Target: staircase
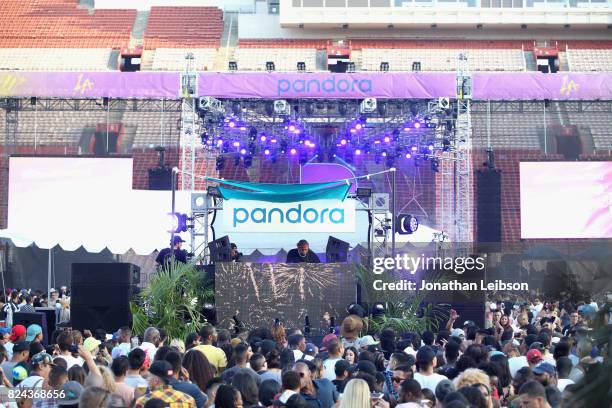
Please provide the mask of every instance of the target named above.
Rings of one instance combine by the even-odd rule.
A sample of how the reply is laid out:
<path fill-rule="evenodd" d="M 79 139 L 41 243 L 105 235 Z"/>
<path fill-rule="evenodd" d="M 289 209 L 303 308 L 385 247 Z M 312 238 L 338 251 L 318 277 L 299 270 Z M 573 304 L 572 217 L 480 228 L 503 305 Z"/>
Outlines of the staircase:
<path fill-rule="evenodd" d="M 131 35 L 132 40 L 143 40 L 145 31 L 150 13 L 150 10 L 144 11 L 138 11 L 137 14 L 136 19 L 134 23 Z"/>
<path fill-rule="evenodd" d="M 524 57 L 525 61 L 526 71 L 537 71 L 536 59 L 534 54 L 533 51 L 524 51 Z"/>
<path fill-rule="evenodd" d="M 215 58 L 213 69 L 216 71 L 227 71 L 228 67 L 228 62 L 234 60 L 234 53 L 238 43 L 238 13 L 232 13 L 226 12 L 224 15 L 224 27 L 221 39 L 221 43 Z"/>
<path fill-rule="evenodd" d="M 565 52 L 560 51 L 558 55 L 559 61 L 559 70 L 562 71 L 570 71 L 569 62 L 567 55 L 567 53 Z"/>

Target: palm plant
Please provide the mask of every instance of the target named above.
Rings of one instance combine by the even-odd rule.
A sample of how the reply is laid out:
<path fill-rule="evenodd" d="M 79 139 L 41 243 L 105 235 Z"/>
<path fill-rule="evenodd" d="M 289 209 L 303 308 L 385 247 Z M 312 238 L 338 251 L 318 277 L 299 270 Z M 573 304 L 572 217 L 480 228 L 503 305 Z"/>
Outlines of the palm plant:
<path fill-rule="evenodd" d="M 131 309 L 133 316 L 133 329 L 135 333 L 142 334 L 149 326 L 164 328 L 167 332 L 170 339 L 178 338 L 183 340 L 190 332 L 197 332 L 206 321 L 201 313 L 205 302 L 211 302 L 214 296 L 213 290 L 207 287 L 202 271 L 197 270 L 194 265 L 176 262 L 163 268 L 151 279 L 148 287 L 143 290 L 131 304 Z"/>
<path fill-rule="evenodd" d="M 357 268 L 356 278 L 362 289 L 362 298 L 369 308 L 374 302 L 381 302 L 385 304 L 385 313 L 374 317 L 366 317 L 364 320 L 366 324 L 368 334 L 374 334 L 388 328 L 392 329 L 397 333 L 413 331 L 420 332 L 427 330 L 438 330 L 439 322 L 448 319 L 448 312 L 443 308 L 430 304 L 423 304 L 430 291 L 400 291 L 392 290 L 378 291 L 374 289 L 374 281 L 379 280 L 385 283 L 397 282 L 401 280 L 400 276 L 392 271 L 386 271 L 378 275 L 376 275 L 362 265 Z M 429 274 L 427 281 L 432 282 L 443 282 L 447 280 L 441 275 Z"/>

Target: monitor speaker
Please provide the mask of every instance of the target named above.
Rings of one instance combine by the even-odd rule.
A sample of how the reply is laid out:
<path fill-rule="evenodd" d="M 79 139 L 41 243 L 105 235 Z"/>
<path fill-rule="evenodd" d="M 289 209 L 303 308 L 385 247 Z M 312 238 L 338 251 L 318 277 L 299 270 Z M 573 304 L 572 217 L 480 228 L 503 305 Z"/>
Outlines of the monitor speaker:
<path fill-rule="evenodd" d="M 214 263 L 219 262 L 231 262 L 231 244 L 228 236 L 224 236 L 209 243 L 208 245 L 210 253 L 210 262 Z"/>
<path fill-rule="evenodd" d="M 330 263 L 335 262 L 347 262 L 348 258 L 349 243 L 338 239 L 330 235 L 326 248 L 326 262 Z"/>
<path fill-rule="evenodd" d="M 72 268 L 71 324 L 72 328 L 81 330 L 86 329 L 103 329 L 108 332 L 114 331 L 123 326 L 131 326 L 132 320 L 130 309 L 130 302 L 136 290 L 136 285 L 140 280 L 140 267 L 127 263 L 73 263 Z"/>
<path fill-rule="evenodd" d="M 172 190 L 172 181 L 173 173 L 171 168 L 161 168 L 152 168 L 148 170 L 149 190 Z"/>

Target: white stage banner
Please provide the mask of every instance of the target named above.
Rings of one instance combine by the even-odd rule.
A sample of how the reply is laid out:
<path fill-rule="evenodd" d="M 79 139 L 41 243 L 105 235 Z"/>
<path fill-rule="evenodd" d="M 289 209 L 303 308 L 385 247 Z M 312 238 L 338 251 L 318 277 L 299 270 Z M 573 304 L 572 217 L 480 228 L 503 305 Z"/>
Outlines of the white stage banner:
<path fill-rule="evenodd" d="M 344 201 L 334 200 L 318 200 L 288 203 L 275 203 L 258 201 L 238 200 L 224 200 L 222 213 L 223 229 L 228 232 L 245 233 L 312 233 L 316 232 L 331 233 L 355 232 L 355 203 L 353 199 L 348 199 Z"/>

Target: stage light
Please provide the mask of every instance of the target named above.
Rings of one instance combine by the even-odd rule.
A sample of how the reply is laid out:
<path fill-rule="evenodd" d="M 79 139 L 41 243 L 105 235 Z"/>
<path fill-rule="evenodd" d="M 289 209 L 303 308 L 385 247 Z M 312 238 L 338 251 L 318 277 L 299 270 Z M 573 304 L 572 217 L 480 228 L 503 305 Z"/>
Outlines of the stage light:
<path fill-rule="evenodd" d="M 415 72 L 420 72 L 421 70 L 421 62 L 419 61 L 414 61 L 412 64 L 412 71 Z"/>
<path fill-rule="evenodd" d="M 417 218 L 409 214 L 399 214 L 396 218 L 396 232 L 402 235 L 406 235 L 411 234 L 417 231 L 419 224 Z"/>
<path fill-rule="evenodd" d="M 270 155 L 270 151 L 269 149 L 265 149 L 264 151 L 264 155 L 268 156 Z"/>
<path fill-rule="evenodd" d="M 255 141 L 257 138 L 257 133 L 258 133 L 256 128 L 255 127 L 251 127 L 249 130 L 249 140 L 251 141 Z"/>
<path fill-rule="evenodd" d="M 228 123 L 228 127 L 233 128 L 235 127 L 236 123 L 232 120 L 231 119 Z"/>
<path fill-rule="evenodd" d="M 215 167 L 217 171 L 219 171 L 223 169 L 225 165 L 225 157 L 223 156 L 219 156 L 216 158 L 216 162 Z"/>
<path fill-rule="evenodd" d="M 242 155 L 245 155 L 246 154 L 246 150 L 247 149 L 243 148 L 240 150 L 240 154 Z"/>
<path fill-rule="evenodd" d="M 405 156 L 406 159 L 410 159 L 412 157 L 410 153 L 406 153 Z"/>
<path fill-rule="evenodd" d="M 295 125 L 288 125 L 290 126 L 288 128 L 289 132 L 294 132 L 296 128 L 295 129 Z"/>
<path fill-rule="evenodd" d="M 238 70 L 238 66 L 236 61 L 229 61 L 228 65 L 229 71 L 236 71 Z"/>
<path fill-rule="evenodd" d="M 207 189 L 207 194 L 212 197 L 217 198 L 223 198 L 220 191 L 218 186 L 208 186 Z"/>
<path fill-rule="evenodd" d="M 357 130 L 355 128 L 351 128 L 350 131 L 350 133 L 356 133 Z"/>
<path fill-rule="evenodd" d="M 301 130 L 296 128 L 293 132 L 295 134 L 300 134 L 301 132 Z"/>
<path fill-rule="evenodd" d="M 421 126 L 420 122 L 415 122 L 414 124 L 414 128 L 419 129 Z"/>
<path fill-rule="evenodd" d="M 242 131 L 246 131 L 246 127 L 245 126 L 241 126 L 240 129 Z"/>
<path fill-rule="evenodd" d="M 411 147 L 411 151 L 415 152 L 418 151 L 418 147 L 414 145 Z"/>
<path fill-rule="evenodd" d="M 388 72 L 389 70 L 389 63 L 387 62 L 381 62 L 380 65 L 380 71 L 383 72 Z"/>
<path fill-rule="evenodd" d="M 216 143 L 217 146 L 220 147 L 223 145 L 223 141 L 222 139 L 218 139 Z"/>
<path fill-rule="evenodd" d="M 297 149 L 295 148 L 291 148 L 290 150 L 290 154 L 293 155 L 295 155 L 297 153 Z"/>
<path fill-rule="evenodd" d="M 355 155 L 361 155 L 361 151 L 360 149 L 356 149 L 355 151 Z"/>
<path fill-rule="evenodd" d="M 304 143 L 306 146 L 310 146 L 310 140 L 305 140 Z"/>
<path fill-rule="evenodd" d="M 404 130 L 405 132 L 409 132 L 410 131 L 410 127 L 406 126 L 405 125 Z"/>
<path fill-rule="evenodd" d="M 312 142 L 311 142 L 309 146 L 310 149 L 311 147 L 311 149 L 316 147 L 316 144 Z"/>
<path fill-rule="evenodd" d="M 265 142 L 267 139 L 266 135 L 262 134 L 260 137 L 260 141 L 263 142 Z"/>
<path fill-rule="evenodd" d="M 382 157 L 387 157 L 387 151 L 385 150 L 384 149 L 381 153 Z"/>
<path fill-rule="evenodd" d="M 297 63 L 297 68 L 298 72 L 305 72 L 306 70 L 306 66 L 305 62 L 301 61 L 300 61 L 298 62 Z"/>
<path fill-rule="evenodd" d="M 385 136 L 383 140 L 384 140 L 385 143 L 390 143 L 391 140 L 389 136 Z"/>
<path fill-rule="evenodd" d="M 428 145 L 428 149 L 431 153 L 434 149 L 434 145 L 431 143 L 429 143 Z"/>
<path fill-rule="evenodd" d="M 270 142 L 274 144 L 278 143 L 277 142 L 277 139 L 273 138 Z"/>
<path fill-rule="evenodd" d="M 347 71 L 348 73 L 352 73 L 356 72 L 356 66 L 354 62 L 348 62 L 347 65 Z"/>
<path fill-rule="evenodd" d="M 312 116 L 313 115 L 315 110 L 315 106 L 314 103 L 310 102 L 307 102 L 305 106 L 305 111 L 308 116 Z"/>
<path fill-rule="evenodd" d="M 363 127 L 364 126 L 360 123 L 358 123 L 355 125 L 355 129 L 357 130 L 361 130 Z"/>
<path fill-rule="evenodd" d="M 348 107 L 346 103 L 344 102 L 340 102 L 338 105 L 338 111 L 341 116 L 346 116 L 348 111 Z"/>
<path fill-rule="evenodd" d="M 242 112 L 242 107 L 240 103 L 241 102 L 236 101 L 232 103 L 231 108 L 232 111 L 234 115 L 239 116 Z"/>
<path fill-rule="evenodd" d="M 240 147 L 240 142 L 238 141 L 234 141 L 233 144 L 234 147 Z"/>
<path fill-rule="evenodd" d="M 275 71 L 275 63 L 272 61 L 267 61 L 266 64 L 266 71 L 272 72 L 270 71 Z"/>
<path fill-rule="evenodd" d="M 347 144 L 347 140 L 345 139 L 341 139 L 340 143 L 343 147 L 344 146 Z"/>
<path fill-rule="evenodd" d="M 360 113 L 364 114 L 368 113 L 372 113 L 376 111 L 377 109 L 377 99 L 375 98 L 364 98 L 360 104 Z"/>
<path fill-rule="evenodd" d="M 431 163 L 431 168 L 432 172 L 437 173 L 439 172 L 439 162 L 438 158 L 432 158 Z"/>
<path fill-rule="evenodd" d="M 167 232 L 176 234 L 178 233 L 187 231 L 187 215 L 181 213 L 175 212 L 173 213 L 168 213 L 169 221 Z"/>

